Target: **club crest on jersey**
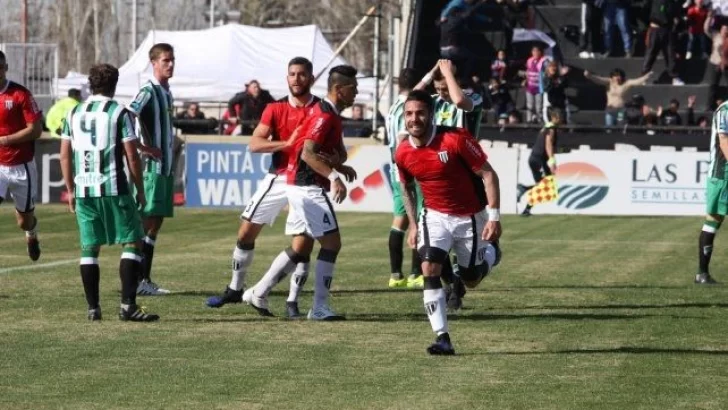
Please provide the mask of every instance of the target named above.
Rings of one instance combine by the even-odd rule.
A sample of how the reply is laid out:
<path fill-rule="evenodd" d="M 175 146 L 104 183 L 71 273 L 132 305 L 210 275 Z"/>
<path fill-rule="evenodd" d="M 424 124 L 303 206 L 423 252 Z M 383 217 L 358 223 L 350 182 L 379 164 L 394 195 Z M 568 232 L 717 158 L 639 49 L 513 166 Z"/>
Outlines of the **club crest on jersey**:
<path fill-rule="evenodd" d="M 447 163 L 449 158 L 448 156 L 448 152 L 446 151 L 440 151 L 439 153 L 438 151 L 438 156 L 441 162 L 443 163 Z"/>
<path fill-rule="evenodd" d="M 11 110 L 13 107 L 13 101 L 11 100 L 5 100 L 5 102 L 4 102 L 6 110 Z"/>

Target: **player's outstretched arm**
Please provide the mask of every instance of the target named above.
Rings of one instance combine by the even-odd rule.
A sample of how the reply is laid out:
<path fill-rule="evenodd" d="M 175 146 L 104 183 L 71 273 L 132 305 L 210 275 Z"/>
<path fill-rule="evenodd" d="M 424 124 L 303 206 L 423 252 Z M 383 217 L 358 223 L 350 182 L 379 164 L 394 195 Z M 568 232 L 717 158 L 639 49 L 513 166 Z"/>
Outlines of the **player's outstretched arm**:
<path fill-rule="evenodd" d="M 497 174 L 487 160 L 486 160 L 480 168 L 479 173 L 484 182 L 486 197 L 488 200 L 488 220 L 482 234 L 482 240 L 493 241 L 498 239 L 502 232 L 500 221 L 500 198 L 499 179 Z"/>
<path fill-rule="evenodd" d="M 73 213 L 75 213 L 75 197 L 74 193 L 75 189 L 75 185 L 73 171 L 73 164 L 72 159 L 73 155 L 72 150 L 72 144 L 70 140 L 65 139 L 61 141 L 60 154 L 61 171 L 68 195 L 69 210 Z"/>
<path fill-rule="evenodd" d="M 38 119 L 30 123 L 27 123 L 25 128 L 15 133 L 6 136 L 0 137 L 0 145 L 5 146 L 13 145 L 35 140 L 41 136 L 42 132 L 42 128 L 41 119 Z"/>

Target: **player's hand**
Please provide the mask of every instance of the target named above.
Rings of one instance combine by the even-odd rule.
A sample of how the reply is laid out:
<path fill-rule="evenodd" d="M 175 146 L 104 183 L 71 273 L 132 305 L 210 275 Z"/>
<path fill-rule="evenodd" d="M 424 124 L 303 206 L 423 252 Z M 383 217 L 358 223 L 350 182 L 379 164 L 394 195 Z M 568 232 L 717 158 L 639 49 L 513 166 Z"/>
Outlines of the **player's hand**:
<path fill-rule="evenodd" d="M 140 152 L 145 156 L 152 158 L 153 160 L 157 160 L 161 159 L 162 155 L 162 153 L 161 149 L 154 147 L 150 147 L 142 145 L 140 145 L 139 148 Z"/>
<path fill-rule="evenodd" d="M 299 135 L 302 125 L 298 125 L 294 130 L 292 134 L 291 134 L 286 142 L 285 147 L 288 148 L 294 146 L 297 139 Z"/>
<path fill-rule="evenodd" d="M 408 246 L 412 249 L 416 249 L 417 243 L 417 234 L 418 234 L 416 226 L 410 226 L 410 227 L 407 234 L 407 242 Z"/>
<path fill-rule="evenodd" d="M 138 190 L 136 194 L 136 201 L 138 209 L 141 210 L 145 208 L 146 206 L 146 199 L 145 194 L 143 190 Z"/>
<path fill-rule="evenodd" d="M 688 96 L 688 100 L 687 98 L 688 103 L 688 107 L 693 108 L 695 104 L 696 100 L 696 96 L 694 95 Z"/>
<path fill-rule="evenodd" d="M 485 226 L 481 238 L 482 240 L 492 242 L 496 240 L 500 237 L 502 233 L 502 229 L 500 221 L 488 221 Z"/>
<path fill-rule="evenodd" d="M 560 71 L 561 75 L 567 75 L 569 73 L 570 69 L 570 67 L 568 66 L 563 66 Z"/>
<path fill-rule="evenodd" d="M 450 60 L 446 59 L 440 59 L 438 62 L 438 66 L 441 72 L 444 76 L 447 73 L 452 73 L 452 63 Z"/>
<path fill-rule="evenodd" d="M 351 166 L 345 165 L 341 165 L 336 168 L 336 169 L 339 173 L 345 176 L 347 182 L 353 182 L 356 178 L 357 180 L 357 175 L 356 170 L 354 170 Z"/>
<path fill-rule="evenodd" d="M 69 192 L 68 195 L 68 207 L 70 212 L 75 214 L 75 197 L 72 192 Z"/>
<path fill-rule="evenodd" d="M 345 198 L 346 198 L 347 194 L 347 189 L 343 182 L 340 178 L 338 178 L 332 182 L 332 188 L 333 198 L 336 203 L 342 203 Z"/>
<path fill-rule="evenodd" d="M 339 166 L 341 162 L 341 158 L 338 151 L 334 151 L 334 152 L 330 154 L 322 152 L 319 152 L 316 154 L 319 159 L 331 167 L 335 167 Z"/>

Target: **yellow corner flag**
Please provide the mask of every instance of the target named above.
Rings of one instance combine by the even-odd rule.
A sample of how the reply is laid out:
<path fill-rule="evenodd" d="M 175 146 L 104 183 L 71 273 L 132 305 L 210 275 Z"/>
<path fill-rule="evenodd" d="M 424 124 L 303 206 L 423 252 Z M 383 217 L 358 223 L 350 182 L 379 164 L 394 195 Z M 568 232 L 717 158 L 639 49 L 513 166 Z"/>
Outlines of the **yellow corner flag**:
<path fill-rule="evenodd" d="M 527 203 L 532 206 L 535 205 L 554 201 L 558 199 L 558 189 L 554 175 L 550 175 L 545 177 L 527 193 Z"/>

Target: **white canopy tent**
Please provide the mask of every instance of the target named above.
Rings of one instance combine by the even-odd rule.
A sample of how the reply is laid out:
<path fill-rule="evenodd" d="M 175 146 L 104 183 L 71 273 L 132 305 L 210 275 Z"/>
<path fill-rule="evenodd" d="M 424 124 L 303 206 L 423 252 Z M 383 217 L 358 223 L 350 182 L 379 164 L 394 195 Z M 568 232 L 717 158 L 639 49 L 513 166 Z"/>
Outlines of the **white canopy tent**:
<path fill-rule="evenodd" d="M 176 101 L 226 102 L 236 93 L 242 91 L 246 82 L 255 79 L 277 99 L 289 93 L 286 81 L 287 63 L 293 57 L 302 56 L 311 60 L 314 66 L 314 73 L 319 73 L 334 55 L 334 51 L 317 26 L 313 25 L 287 28 L 272 29 L 230 24 L 210 29 L 194 31 L 150 31 L 135 53 L 120 69 L 120 76 L 116 96 L 122 102 L 131 101 L 141 85 L 153 75 L 148 55 L 149 49 L 156 43 L 169 43 L 174 47 L 176 62 L 174 77 L 170 81 L 170 87 Z M 66 78 L 58 80 L 59 95 L 63 95 L 71 88 L 83 88 L 87 76 L 70 71 Z M 360 79 L 358 101 L 372 101 L 374 93 L 373 79 Z M 313 93 L 322 97 L 326 91 L 326 74 L 314 85 Z M 347 63 L 342 57 L 336 57 L 330 67 Z"/>

